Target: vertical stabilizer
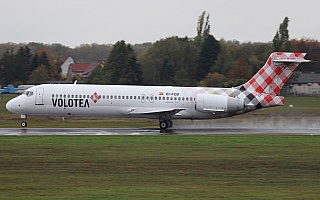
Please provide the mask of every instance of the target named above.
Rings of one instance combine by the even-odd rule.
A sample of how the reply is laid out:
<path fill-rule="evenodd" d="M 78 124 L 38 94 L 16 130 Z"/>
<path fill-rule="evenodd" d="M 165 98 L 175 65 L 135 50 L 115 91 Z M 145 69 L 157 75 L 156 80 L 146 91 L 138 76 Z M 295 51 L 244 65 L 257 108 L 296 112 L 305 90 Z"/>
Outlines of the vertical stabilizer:
<path fill-rule="evenodd" d="M 267 61 L 263 67 L 246 83 L 238 87 L 239 90 L 244 91 L 246 90 L 252 92 L 256 92 L 260 94 L 263 93 L 273 95 L 277 95 L 280 91 L 283 86 L 288 80 L 298 65 L 303 62 L 309 62 L 310 60 L 304 60 L 306 53 L 297 53 L 277 52 L 273 52 L 269 57 Z"/>

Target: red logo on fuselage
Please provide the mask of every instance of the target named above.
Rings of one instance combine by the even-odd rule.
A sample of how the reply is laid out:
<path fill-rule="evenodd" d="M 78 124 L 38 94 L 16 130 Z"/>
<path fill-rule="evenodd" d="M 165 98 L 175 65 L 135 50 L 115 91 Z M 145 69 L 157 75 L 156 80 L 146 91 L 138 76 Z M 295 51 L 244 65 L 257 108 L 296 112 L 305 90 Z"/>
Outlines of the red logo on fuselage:
<path fill-rule="evenodd" d="M 97 102 L 100 98 L 100 94 L 99 96 L 97 92 L 93 92 L 95 93 L 90 97 L 93 102 L 96 103 L 97 103 Z"/>

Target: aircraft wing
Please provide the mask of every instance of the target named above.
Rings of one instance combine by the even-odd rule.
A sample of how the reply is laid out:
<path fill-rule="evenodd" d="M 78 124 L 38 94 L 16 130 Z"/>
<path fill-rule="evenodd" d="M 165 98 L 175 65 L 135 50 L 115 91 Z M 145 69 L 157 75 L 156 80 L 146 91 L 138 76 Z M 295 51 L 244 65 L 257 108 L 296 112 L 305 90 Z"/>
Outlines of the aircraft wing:
<path fill-rule="evenodd" d="M 186 108 L 133 108 L 129 110 L 128 115 L 139 115 L 148 114 L 152 115 L 153 114 L 155 115 L 167 113 L 168 114 L 171 116 L 176 114 L 183 110 L 186 110 Z"/>

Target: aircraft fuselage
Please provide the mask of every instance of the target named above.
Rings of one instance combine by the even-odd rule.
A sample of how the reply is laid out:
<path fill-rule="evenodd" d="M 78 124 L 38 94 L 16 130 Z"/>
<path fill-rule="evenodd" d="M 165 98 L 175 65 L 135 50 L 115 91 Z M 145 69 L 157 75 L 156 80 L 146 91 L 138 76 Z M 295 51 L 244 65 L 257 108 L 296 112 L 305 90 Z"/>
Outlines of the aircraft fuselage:
<path fill-rule="evenodd" d="M 224 117 L 229 114 L 227 111 L 227 104 L 222 102 L 213 107 L 216 111 L 200 111 L 196 110 L 197 94 L 212 94 L 213 89 L 196 87 L 174 87 L 152 86 L 132 86 L 110 85 L 92 85 L 70 84 L 45 84 L 36 86 L 28 90 L 28 92 L 15 98 L 11 103 L 7 105 L 8 110 L 17 113 L 26 115 L 63 116 L 88 116 L 111 117 L 158 118 L 159 113 L 172 109 L 182 109 L 179 113 L 172 115 L 172 119 L 206 119 Z M 238 98 L 236 97 L 230 97 L 226 94 L 219 94 L 229 98 Z M 237 113 L 242 110 L 236 110 Z M 217 87 L 215 90 L 220 90 Z"/>

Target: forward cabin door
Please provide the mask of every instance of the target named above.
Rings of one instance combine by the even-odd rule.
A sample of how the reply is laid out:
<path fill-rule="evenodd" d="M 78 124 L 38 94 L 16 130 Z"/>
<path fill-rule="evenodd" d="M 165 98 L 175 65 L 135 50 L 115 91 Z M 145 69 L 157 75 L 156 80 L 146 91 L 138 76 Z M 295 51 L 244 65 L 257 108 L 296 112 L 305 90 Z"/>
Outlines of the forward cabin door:
<path fill-rule="evenodd" d="M 43 99 L 44 89 L 45 88 L 37 88 L 36 92 L 35 101 L 35 105 L 40 106 L 38 107 L 43 107 L 44 103 Z"/>

